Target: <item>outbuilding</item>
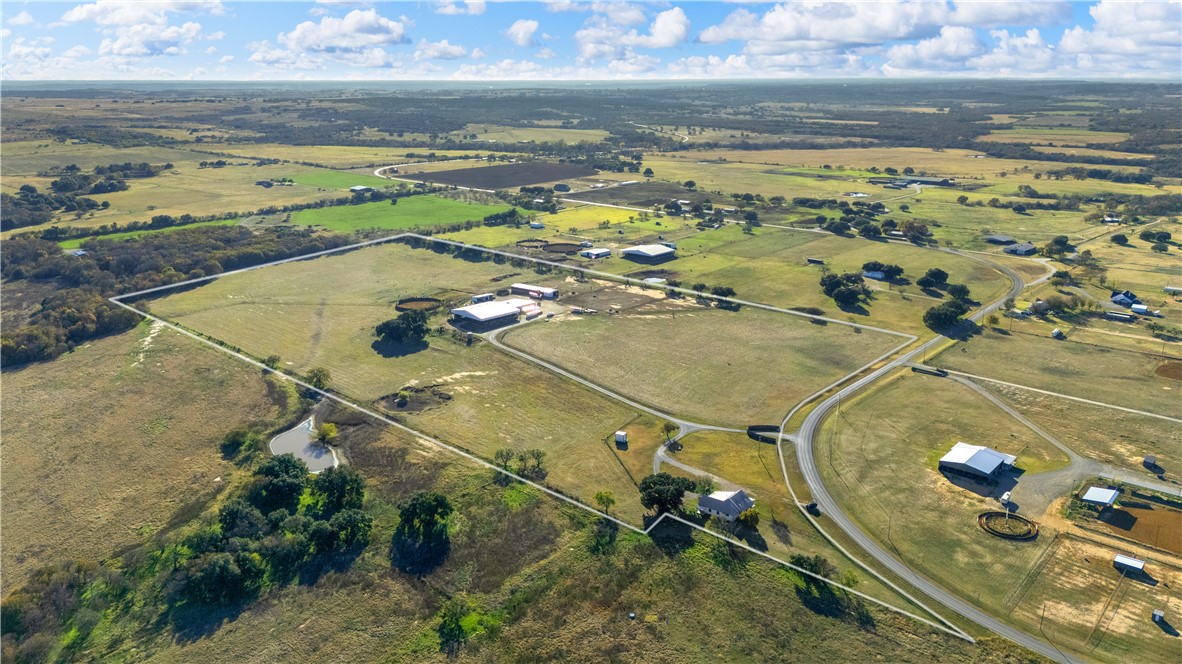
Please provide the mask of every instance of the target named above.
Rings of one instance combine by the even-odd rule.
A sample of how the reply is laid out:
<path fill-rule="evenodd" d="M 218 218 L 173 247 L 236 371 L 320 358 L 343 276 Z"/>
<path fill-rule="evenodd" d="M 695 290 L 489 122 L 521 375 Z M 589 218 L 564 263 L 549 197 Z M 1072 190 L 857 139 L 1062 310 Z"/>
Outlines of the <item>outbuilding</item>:
<path fill-rule="evenodd" d="M 626 431 L 621 430 L 615 432 L 614 437 L 614 441 L 618 444 L 626 444 L 628 441 L 628 436 Z"/>
<path fill-rule="evenodd" d="M 1126 573 L 1143 573 L 1145 562 L 1135 558 L 1121 554 L 1117 554 L 1114 558 L 1113 565 L 1119 570 Z"/>
<path fill-rule="evenodd" d="M 458 320 L 466 321 L 482 325 L 492 326 L 515 322 L 520 314 L 520 308 L 515 303 L 508 301 L 488 301 L 457 308 L 451 310 L 451 314 Z"/>
<path fill-rule="evenodd" d="M 743 490 L 739 489 L 735 491 L 716 491 L 710 494 L 700 496 L 698 502 L 698 509 L 701 513 L 721 518 L 729 522 L 733 522 L 745 511 L 754 507 L 755 503 Z"/>
<path fill-rule="evenodd" d="M 881 271 L 863 271 L 862 276 L 867 279 L 880 280 L 880 281 L 885 279 L 885 273 Z"/>
<path fill-rule="evenodd" d="M 939 460 L 938 467 L 944 472 L 979 481 L 993 482 L 1004 469 L 1012 466 L 1017 461 L 1015 456 L 1002 453 L 984 446 L 973 445 L 962 442 L 957 442 L 948 453 Z"/>
<path fill-rule="evenodd" d="M 1166 286 L 1163 289 L 1164 292 L 1171 295 L 1177 295 L 1182 294 L 1182 287 Z"/>
<path fill-rule="evenodd" d="M 532 229 L 544 229 L 545 227 L 543 223 L 535 221 L 529 223 L 529 227 Z"/>
<path fill-rule="evenodd" d="M 1081 501 L 1100 508 L 1111 507 L 1115 502 L 1119 492 L 1115 489 L 1097 487 L 1089 487 L 1081 497 Z"/>
<path fill-rule="evenodd" d="M 991 243 L 1001 245 L 1006 245 L 1015 244 L 1016 242 L 1015 238 L 1007 235 L 997 234 L 984 236 L 984 241 Z"/>
<path fill-rule="evenodd" d="M 484 293 L 471 296 L 471 302 L 474 304 L 491 301 L 495 299 L 495 294 L 491 293 Z"/>
<path fill-rule="evenodd" d="M 372 187 L 360 185 L 350 187 L 350 192 L 355 193 L 362 193 L 366 192 L 373 191 Z"/>
<path fill-rule="evenodd" d="M 1003 252 L 1008 254 L 1022 256 L 1034 255 L 1037 251 L 1037 248 L 1031 242 L 1022 242 L 1024 243 L 1010 245 L 1003 248 Z"/>
<path fill-rule="evenodd" d="M 529 284 L 517 283 L 510 286 L 511 293 L 517 295 L 524 295 L 528 297 L 539 299 L 556 299 L 558 296 L 558 290 L 554 288 L 544 287 Z"/>
<path fill-rule="evenodd" d="M 650 244 L 646 245 L 640 245 L 623 249 L 621 255 L 632 260 L 642 262 L 657 262 L 672 259 L 676 257 L 676 250 L 672 248 L 659 244 Z"/>
<path fill-rule="evenodd" d="M 597 259 L 609 257 L 611 256 L 611 250 L 607 248 L 591 248 L 580 251 L 578 255 L 591 259 Z"/>

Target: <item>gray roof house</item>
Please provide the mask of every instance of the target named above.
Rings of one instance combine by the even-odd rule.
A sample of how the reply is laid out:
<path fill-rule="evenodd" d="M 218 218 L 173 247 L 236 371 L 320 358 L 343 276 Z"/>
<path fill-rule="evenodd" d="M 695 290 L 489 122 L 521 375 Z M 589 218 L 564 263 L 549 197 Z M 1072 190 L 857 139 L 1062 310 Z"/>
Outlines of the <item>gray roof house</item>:
<path fill-rule="evenodd" d="M 1003 245 L 1007 245 L 1016 243 L 1016 239 L 1008 235 L 998 234 L 984 236 L 984 241 L 991 243 Z"/>
<path fill-rule="evenodd" d="M 1137 296 L 1130 291 L 1125 290 L 1123 291 L 1113 291 L 1111 298 L 1112 302 L 1118 305 L 1129 307 L 1139 302 Z"/>
<path fill-rule="evenodd" d="M 754 507 L 755 503 L 742 489 L 735 491 L 716 491 L 710 494 L 699 496 L 698 507 L 699 512 L 713 516 L 717 516 L 727 521 L 734 521 L 745 511 Z"/>
<path fill-rule="evenodd" d="M 1012 244 L 1003 248 L 1004 253 L 1023 256 L 1035 254 L 1037 250 L 1034 244 L 1028 242 L 1024 242 L 1019 244 Z"/>

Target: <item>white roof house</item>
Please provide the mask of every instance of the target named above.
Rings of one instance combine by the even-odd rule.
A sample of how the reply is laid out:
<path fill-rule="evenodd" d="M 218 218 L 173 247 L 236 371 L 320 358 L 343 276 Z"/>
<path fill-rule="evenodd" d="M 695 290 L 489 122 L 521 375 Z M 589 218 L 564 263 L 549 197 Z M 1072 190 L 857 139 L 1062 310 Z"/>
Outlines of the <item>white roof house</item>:
<path fill-rule="evenodd" d="M 515 283 L 510 286 L 511 293 L 543 299 L 555 299 L 558 295 L 558 290 L 553 288 L 521 283 Z"/>
<path fill-rule="evenodd" d="M 1114 558 L 1114 565 L 1118 568 L 1122 568 L 1129 571 L 1142 572 L 1144 569 L 1145 562 L 1135 558 L 1121 554 L 1117 554 Z"/>
<path fill-rule="evenodd" d="M 594 259 L 609 257 L 611 256 L 611 250 L 607 248 L 589 248 L 579 252 L 578 254 L 587 258 Z"/>
<path fill-rule="evenodd" d="M 515 318 L 520 314 L 519 305 L 512 301 L 488 301 L 457 308 L 451 310 L 451 315 L 479 323 L 483 323 L 511 316 Z"/>
<path fill-rule="evenodd" d="M 350 187 L 350 191 L 355 193 L 371 191 L 374 189 L 370 186 L 360 185 Z"/>
<path fill-rule="evenodd" d="M 675 256 L 676 250 L 660 244 L 650 244 L 648 245 L 639 245 L 623 249 L 621 253 L 623 256 L 648 260 Z"/>
<path fill-rule="evenodd" d="M 722 518 L 728 521 L 734 521 L 745 511 L 754 507 L 755 503 L 742 489 L 735 491 L 716 491 L 710 494 L 700 496 L 698 502 L 698 508 L 700 512 Z"/>
<path fill-rule="evenodd" d="M 1112 506 L 1118 495 L 1118 491 L 1114 489 L 1108 489 L 1097 487 L 1090 487 L 1083 495 L 1080 499 L 1085 502 L 1103 506 Z"/>
<path fill-rule="evenodd" d="M 958 441 L 949 452 L 940 459 L 939 464 L 940 468 L 972 476 L 991 478 L 1004 466 L 1012 466 L 1016 460 L 1015 456 L 1002 453 L 984 446 L 973 445 Z"/>

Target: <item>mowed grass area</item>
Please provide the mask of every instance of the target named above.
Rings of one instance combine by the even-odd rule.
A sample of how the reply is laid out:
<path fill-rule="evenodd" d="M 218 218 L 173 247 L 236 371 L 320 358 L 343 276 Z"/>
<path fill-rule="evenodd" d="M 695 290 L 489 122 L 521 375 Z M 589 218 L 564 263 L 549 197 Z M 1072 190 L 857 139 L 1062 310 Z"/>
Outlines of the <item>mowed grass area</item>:
<path fill-rule="evenodd" d="M 41 565 L 72 559 L 101 560 L 119 549 L 145 543 L 174 519 L 189 520 L 227 484 L 233 465 L 223 460 L 217 444 L 230 429 L 279 417 L 285 392 L 270 386 L 257 370 L 172 331 L 144 324 L 129 332 L 92 341 L 51 362 L 26 365 L 3 373 L 4 391 L 0 454 L 5 474 L 0 494 L 5 504 L 2 559 L 6 592 L 24 581 L 28 572 Z"/>
<path fill-rule="evenodd" d="M 857 567 L 833 548 L 831 544 L 805 519 L 793 502 L 782 473 L 775 445 L 756 441 L 741 433 L 717 431 L 698 431 L 678 440 L 684 447 L 670 456 L 678 461 L 723 478 L 742 488 L 755 500 L 760 519 L 757 537 L 746 536 L 748 543 L 782 559 L 798 554 L 826 556 L 840 569 L 837 579 L 849 570 L 859 578 L 857 589 L 895 605 L 922 614 L 924 610 L 913 606 L 904 598 Z M 676 475 L 687 475 L 680 468 L 665 464 L 661 470 Z"/>
<path fill-rule="evenodd" d="M 1006 616 L 1007 599 L 1051 544 L 1055 533 L 1046 527 L 1033 542 L 1009 542 L 988 534 L 977 525 L 978 513 L 997 509 L 997 500 L 953 484 L 937 470 L 938 459 L 958 441 L 981 444 L 1018 456 L 1017 467 L 1066 465 L 1067 457 L 1028 428 L 967 387 L 951 381 L 907 372 L 842 406 L 841 412 L 828 419 L 817 441 L 816 457 L 823 479 L 848 516 L 912 568 L 997 615 Z M 1038 478 L 1025 475 L 1018 482 L 1036 482 Z"/>
<path fill-rule="evenodd" d="M 91 171 L 94 167 L 130 161 L 134 163 L 145 162 L 156 164 L 193 160 L 196 154 L 185 149 L 166 147 L 147 147 L 117 148 L 94 143 L 60 143 L 47 139 L 36 141 L 4 141 L 0 146 L 3 159 L 0 165 L 0 174 L 13 180 L 4 184 L 17 190 L 23 181 L 21 176 L 33 176 L 38 172 L 75 164 L 84 171 Z"/>
<path fill-rule="evenodd" d="M 981 381 L 981 385 L 1008 403 L 1033 422 L 1083 456 L 1149 475 L 1142 462 L 1146 455 L 1156 455 L 1159 465 L 1167 470 L 1167 476 L 1179 477 L 1182 472 L 1182 429 L 1178 424 L 1164 420 L 1096 406 L 1000 384 Z"/>
<path fill-rule="evenodd" d="M 388 201 L 296 211 L 292 216 L 292 222 L 299 225 L 311 225 L 338 232 L 351 232 L 375 228 L 396 230 L 425 227 L 480 219 L 491 214 L 507 211 L 510 206 L 470 203 L 432 195 L 420 195 L 400 199 L 393 205 Z"/>
<path fill-rule="evenodd" d="M 374 326 L 397 315 L 393 305 L 404 296 L 428 296 L 467 301 L 467 295 L 503 287 L 521 271 L 491 262 L 472 263 L 395 243 L 304 261 L 294 262 L 224 277 L 204 286 L 150 301 L 153 313 L 239 348 L 260 359 L 278 353 L 282 366 L 302 375 L 316 366 L 330 370 L 332 388 L 366 408 L 380 398 L 410 386 L 441 391 L 450 397 L 419 411 L 395 413 L 413 427 L 489 459 L 498 448 L 546 450 L 549 485 L 590 504 L 596 491 L 611 490 L 618 498 L 617 513 L 639 523 L 641 512 L 635 483 L 608 445 L 605 438 L 638 415 L 634 410 L 484 344 L 471 347 L 446 335 L 429 337 L 425 348 L 394 348 L 375 345 Z M 432 327 L 444 324 L 442 315 L 432 320 Z"/>
<path fill-rule="evenodd" d="M 595 129 L 571 129 L 559 127 L 514 127 L 478 124 L 468 124 L 467 133 L 476 133 L 479 139 L 494 142 L 489 148 L 490 150 L 513 149 L 512 145 L 502 146 L 498 143 L 539 142 L 557 142 L 564 141 L 568 143 L 591 142 L 600 142 L 609 135 L 607 131 Z"/>
<path fill-rule="evenodd" d="M 543 323 L 517 327 L 504 335 L 505 343 L 567 369 L 583 377 L 661 410 L 694 421 L 732 426 L 778 423 L 797 402 L 905 341 L 899 337 L 837 325 L 819 326 L 803 318 L 749 307 L 737 312 L 701 306 L 685 300 L 666 300 L 629 308 L 613 315 L 562 316 Z M 596 307 L 606 311 L 619 289 L 608 289 L 597 294 Z"/>
<path fill-rule="evenodd" d="M 354 186 L 367 186 L 375 188 L 381 188 L 392 184 L 385 178 L 375 176 L 371 173 L 359 173 L 331 170 L 318 169 L 314 170 L 302 170 L 290 176 L 297 184 L 329 189 L 347 190 Z"/>
<path fill-rule="evenodd" d="M 845 312 L 823 293 L 818 283 L 823 273 L 821 266 L 807 264 L 807 258 L 820 258 L 832 272 L 860 272 L 863 263 L 873 260 L 901 265 L 905 270 L 904 276 L 913 282 L 934 266 L 948 271 L 950 282 L 969 285 L 974 300 L 987 303 L 1005 293 L 1009 280 L 991 267 L 968 258 L 899 243 L 877 242 L 798 230 L 758 228 L 753 235 L 745 235 L 737 225 L 694 233 L 677 239 L 678 258 L 656 266 L 688 286 L 698 282 L 735 288 L 740 299 L 782 307 L 819 307 L 830 317 L 917 334 L 926 333 L 922 320 L 923 313 L 941 300 L 931 298 L 914 285 L 897 285 L 868 281 L 873 297 L 869 303 Z M 598 269 L 619 274 L 638 274 L 652 268 L 618 257 L 599 262 Z M 649 230 L 642 241 L 655 240 L 658 231 Z M 601 231 L 588 231 L 593 238 Z M 600 236 L 610 240 L 611 232 Z"/>
<path fill-rule="evenodd" d="M 1178 382 L 1155 374 L 1155 370 L 1162 360 L 1160 356 L 1106 347 L 1072 340 L 1054 340 L 1048 328 L 1041 334 L 1015 331 L 1007 335 L 993 334 L 979 335 L 966 342 L 957 342 L 935 357 L 928 357 L 929 364 L 1017 384 L 1173 417 L 1182 416 L 1179 395 L 1182 391 Z"/>

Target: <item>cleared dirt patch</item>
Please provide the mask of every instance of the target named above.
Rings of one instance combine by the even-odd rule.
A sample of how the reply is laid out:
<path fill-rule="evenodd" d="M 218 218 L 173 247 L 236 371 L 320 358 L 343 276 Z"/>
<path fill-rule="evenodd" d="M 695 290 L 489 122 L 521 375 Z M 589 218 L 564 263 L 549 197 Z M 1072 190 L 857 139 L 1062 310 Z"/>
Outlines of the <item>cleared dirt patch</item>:
<path fill-rule="evenodd" d="M 1182 380 L 1182 362 L 1174 361 L 1167 361 L 1158 365 L 1155 370 L 1156 375 L 1174 380 Z"/>
<path fill-rule="evenodd" d="M 1124 505 L 1101 516 L 1095 521 L 1103 529 L 1124 537 L 1158 548 L 1182 554 L 1182 512 L 1162 507 L 1156 507 L 1143 502 L 1144 507 Z"/>
<path fill-rule="evenodd" d="M 981 514 L 978 518 L 978 523 L 983 529 L 992 534 L 1006 539 L 1022 541 L 1034 539 L 1038 533 L 1038 529 L 1035 523 L 1017 515 L 994 511 Z"/>
<path fill-rule="evenodd" d="M 580 248 L 580 245 L 573 243 L 551 243 L 543 245 L 542 249 L 548 252 L 564 254 L 570 255 L 578 252 Z"/>
<path fill-rule="evenodd" d="M 597 170 L 580 166 L 542 162 L 524 163 L 485 167 L 459 169 L 405 176 L 405 178 L 442 184 L 465 186 L 484 189 L 499 189 L 597 175 Z"/>
<path fill-rule="evenodd" d="M 383 410 L 390 412 L 422 412 L 447 403 L 452 399 L 452 395 L 439 389 L 439 385 L 431 385 L 427 386 L 407 386 L 398 392 L 386 395 L 378 399 L 374 403 Z"/>

